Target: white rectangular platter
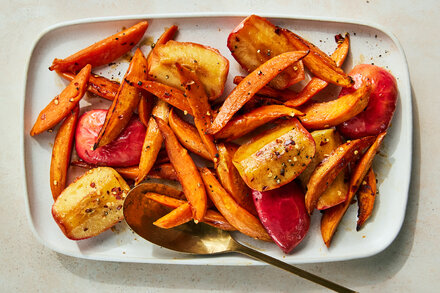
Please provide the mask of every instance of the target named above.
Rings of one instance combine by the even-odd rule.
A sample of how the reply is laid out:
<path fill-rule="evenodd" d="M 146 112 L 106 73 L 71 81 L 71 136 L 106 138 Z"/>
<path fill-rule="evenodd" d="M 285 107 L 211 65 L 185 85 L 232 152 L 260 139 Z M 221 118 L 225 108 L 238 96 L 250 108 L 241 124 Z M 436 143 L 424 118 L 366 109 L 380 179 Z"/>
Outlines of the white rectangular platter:
<path fill-rule="evenodd" d="M 150 25 L 140 45 L 145 54 L 149 53 L 151 43 L 169 26 L 178 24 L 179 32 L 175 40 L 201 43 L 218 49 L 230 62 L 230 71 L 225 92 L 229 93 L 233 87 L 232 78 L 243 72 L 226 47 L 227 36 L 246 15 L 222 14 L 178 15 L 142 15 L 81 20 L 57 25 L 46 30 L 36 42 L 29 60 L 23 108 L 23 155 L 27 192 L 25 196 L 30 224 L 35 236 L 46 246 L 60 253 L 87 259 L 128 262 L 211 265 L 254 265 L 260 263 L 234 254 L 212 257 L 196 257 L 175 253 L 151 244 L 134 234 L 124 222 L 94 238 L 75 242 L 68 239 L 61 232 L 51 215 L 52 197 L 49 185 L 49 170 L 52 144 L 56 133 L 45 133 L 37 137 L 30 137 L 29 132 L 38 114 L 54 96 L 58 94 L 66 84 L 57 74 L 47 70 L 55 57 L 63 58 L 97 41 L 134 24 L 140 20 L 148 20 Z M 320 213 L 314 213 L 309 232 L 303 242 L 289 255 L 285 255 L 274 244 L 258 242 L 248 238 L 240 237 L 243 242 L 265 253 L 289 263 L 307 263 L 346 260 L 370 256 L 384 250 L 397 236 L 404 219 L 409 187 L 412 153 L 412 123 L 411 94 L 407 64 L 402 48 L 393 35 L 376 26 L 351 21 L 330 19 L 317 19 L 277 15 L 261 15 L 269 18 L 276 25 L 293 30 L 312 42 L 329 54 L 335 49 L 334 35 L 348 31 L 351 36 L 350 54 L 343 67 L 346 72 L 359 63 L 372 63 L 387 68 L 397 79 L 399 90 L 399 99 L 392 124 L 379 156 L 375 160 L 375 169 L 377 173 L 379 194 L 373 215 L 361 231 L 356 232 L 357 205 L 352 205 L 343 220 L 329 250 L 323 243 L 320 233 Z M 122 58 L 113 65 L 97 68 L 94 72 L 117 80 L 121 79 L 129 62 Z M 82 112 L 92 108 L 106 108 L 110 104 L 95 97 L 85 97 L 81 102 Z M 335 95 L 337 88 L 326 91 L 327 95 Z"/>

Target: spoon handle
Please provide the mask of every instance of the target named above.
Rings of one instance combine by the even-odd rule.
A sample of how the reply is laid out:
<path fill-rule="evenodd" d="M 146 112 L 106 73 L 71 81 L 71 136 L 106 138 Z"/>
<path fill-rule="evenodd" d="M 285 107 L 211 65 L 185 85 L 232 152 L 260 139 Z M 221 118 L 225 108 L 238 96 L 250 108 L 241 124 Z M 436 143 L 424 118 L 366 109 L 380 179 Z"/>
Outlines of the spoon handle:
<path fill-rule="evenodd" d="M 234 251 L 248 256 L 255 259 L 265 262 L 269 264 L 277 267 L 301 277 L 313 282 L 321 285 L 337 292 L 357 292 L 352 290 L 325 279 L 296 267 L 259 252 L 243 245 L 236 243 L 237 244 L 234 248 Z"/>

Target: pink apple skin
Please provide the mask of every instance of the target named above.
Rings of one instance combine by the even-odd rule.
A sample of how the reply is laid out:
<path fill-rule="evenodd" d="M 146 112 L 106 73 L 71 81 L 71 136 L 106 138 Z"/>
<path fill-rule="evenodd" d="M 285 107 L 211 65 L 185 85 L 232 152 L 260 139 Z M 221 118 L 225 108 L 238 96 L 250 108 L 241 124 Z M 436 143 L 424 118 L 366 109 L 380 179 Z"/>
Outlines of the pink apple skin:
<path fill-rule="evenodd" d="M 349 74 L 355 82 L 353 88 L 343 88 L 339 96 L 345 95 L 358 89 L 367 78 L 371 83 L 372 87 L 369 102 L 365 110 L 349 120 L 340 124 L 337 128 L 340 133 L 347 138 L 354 139 L 372 135 L 375 136 L 384 131 L 389 127 L 392 118 L 396 107 L 397 97 L 398 92 L 396 79 L 386 70 L 378 66 L 367 64 L 361 64 L 354 67 Z"/>
<path fill-rule="evenodd" d="M 76 131 L 75 142 L 76 150 L 79 157 L 86 162 L 90 164 L 96 165 L 116 167 L 125 167 L 139 164 L 143 142 L 144 141 L 146 129 L 136 116 L 133 117 L 117 139 L 109 144 L 99 148 L 93 151 L 92 148 L 103 125 L 106 117 L 107 110 L 93 110 L 85 113 L 80 117 Z"/>
<path fill-rule="evenodd" d="M 304 200 L 304 194 L 300 187 L 293 181 L 277 189 L 263 192 L 253 190 L 252 194 L 254 201 L 260 220 L 267 231 L 277 245 L 282 249 L 285 254 L 289 253 L 300 243 L 307 233 L 310 225 L 310 218 L 306 210 Z"/>

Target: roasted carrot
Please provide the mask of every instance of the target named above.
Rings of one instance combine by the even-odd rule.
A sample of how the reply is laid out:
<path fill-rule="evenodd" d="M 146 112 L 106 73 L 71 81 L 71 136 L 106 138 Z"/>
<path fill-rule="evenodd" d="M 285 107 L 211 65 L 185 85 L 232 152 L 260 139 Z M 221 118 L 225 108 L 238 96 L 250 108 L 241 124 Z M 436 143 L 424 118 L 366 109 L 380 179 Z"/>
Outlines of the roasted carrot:
<path fill-rule="evenodd" d="M 144 91 L 142 91 L 138 106 L 138 112 L 139 118 L 143 124 L 147 127 L 148 127 L 148 122 L 150 117 L 154 102 L 154 97 L 151 93 Z"/>
<path fill-rule="evenodd" d="M 246 113 L 255 110 L 255 109 L 263 106 L 274 105 L 283 105 L 283 102 L 280 101 L 276 99 L 269 97 L 262 96 L 258 95 L 256 95 L 242 107 L 238 113 Z"/>
<path fill-rule="evenodd" d="M 371 145 L 375 138 L 372 136 L 368 136 L 363 138 L 347 142 L 336 149 L 317 166 L 313 172 L 307 185 L 307 191 L 305 197 L 305 203 L 308 213 L 311 214 L 315 208 L 319 197 L 334 180 L 339 173 L 350 163 L 356 161 L 360 156 L 362 151 Z"/>
<path fill-rule="evenodd" d="M 325 53 L 311 43 L 307 41 L 301 37 L 290 31 L 282 28 L 281 32 L 286 35 L 289 39 L 292 45 L 298 50 L 310 50 L 310 52 L 303 60 L 306 67 L 316 76 L 328 82 L 339 86 L 346 87 L 350 87 L 354 82 L 343 70 L 336 66 L 335 62 Z"/>
<path fill-rule="evenodd" d="M 64 90 L 49 103 L 40 113 L 30 133 L 31 136 L 39 134 L 53 127 L 57 124 L 64 118 L 70 114 L 72 110 L 76 107 L 87 89 L 88 82 L 91 72 L 91 66 L 88 65 L 83 68 Z"/>
<path fill-rule="evenodd" d="M 106 145 L 114 140 L 122 131 L 129 121 L 133 113 L 134 109 L 138 106 L 141 95 L 141 91 L 135 87 L 128 81 L 132 78 L 137 79 L 143 79 L 146 75 L 145 71 L 147 66 L 146 60 L 140 49 L 137 49 L 121 84 L 118 90 L 118 92 L 108 112 L 103 126 L 97 138 L 94 149 Z"/>
<path fill-rule="evenodd" d="M 215 136 L 216 139 L 225 139 L 228 141 L 234 140 L 241 137 L 259 127 L 277 118 L 285 116 L 289 116 L 291 117 L 304 115 L 303 113 L 295 109 L 291 108 L 281 105 L 269 105 L 267 106 L 262 106 L 240 116 L 238 116 L 229 121 L 227 125 L 220 130 Z"/>
<path fill-rule="evenodd" d="M 148 177 L 157 178 L 159 178 L 171 180 L 178 181 L 177 173 L 176 172 L 172 164 L 168 163 L 162 163 L 164 164 L 154 165 L 150 172 L 148 173 Z"/>
<path fill-rule="evenodd" d="M 204 88 L 195 73 L 177 63 L 176 64 L 180 80 L 184 87 L 188 103 L 192 110 L 195 125 L 199 133 L 201 139 L 210 155 L 211 159 L 215 164 L 218 160 L 218 152 L 212 135 L 206 134 L 206 130 L 211 126 L 212 111 Z"/>
<path fill-rule="evenodd" d="M 221 130 L 231 119 L 234 114 L 248 101 L 263 87 L 275 77 L 281 71 L 289 66 L 305 57 L 309 51 L 297 51 L 293 52 L 287 52 L 274 57 L 264 63 L 248 75 L 243 80 L 231 93 L 226 99 L 219 112 L 208 131 L 208 134 L 215 134 Z"/>
<path fill-rule="evenodd" d="M 161 228 L 168 229 L 184 224 L 192 220 L 193 219 L 192 214 L 191 205 L 187 202 L 174 209 L 169 213 L 160 218 L 154 222 L 152 223 L 155 225 Z"/>
<path fill-rule="evenodd" d="M 132 49 L 140 40 L 148 27 L 148 21 L 143 21 L 129 28 L 102 40 L 64 59 L 55 59 L 49 69 L 64 72 L 70 72 L 75 73 L 77 72 L 86 65 L 89 64 L 93 67 L 104 65 L 113 61 Z"/>
<path fill-rule="evenodd" d="M 360 230 L 367 219 L 371 216 L 373 209 L 375 201 L 377 189 L 376 184 L 376 178 L 374 172 L 372 168 L 370 168 L 357 193 L 358 203 L 359 208 L 358 211 L 358 219 L 356 229 L 358 231 Z"/>
<path fill-rule="evenodd" d="M 317 77 L 313 77 L 303 89 L 296 96 L 289 100 L 285 104 L 286 106 L 295 107 L 305 104 L 308 101 L 314 96 L 325 88 L 329 83 Z M 334 52 L 330 57 L 335 63 L 337 67 L 341 67 L 343 63 L 348 55 L 350 40 L 348 32 L 345 37 L 343 42 L 339 43 L 337 48 Z"/>
<path fill-rule="evenodd" d="M 118 82 L 110 80 L 104 77 L 95 74 L 91 74 L 89 80 L 87 91 L 91 93 L 111 101 L 113 101 L 116 95 L 120 85 Z M 67 80 L 71 81 L 77 76 L 73 73 L 67 72 L 62 72 L 56 71 L 59 75 Z"/>
<path fill-rule="evenodd" d="M 332 127 L 350 119 L 363 111 L 368 104 L 371 87 L 369 83 L 365 83 L 360 88 L 353 92 L 344 96 L 339 97 L 338 99 L 327 102 L 317 102 L 309 104 L 299 108 L 305 115 L 299 118 L 301 122 L 308 130 L 313 129 L 322 129 Z"/>
<path fill-rule="evenodd" d="M 79 114 L 79 108 L 78 106 L 73 109 L 72 113 L 68 116 L 66 118 L 60 127 L 55 138 L 52 151 L 52 156 L 50 170 L 50 183 L 51 191 L 55 201 L 65 188 L 68 169 L 69 166 L 75 130 Z"/>
<path fill-rule="evenodd" d="M 257 93 L 258 95 L 267 96 L 281 101 L 284 102 L 294 99 L 297 97 L 298 93 L 292 90 L 288 89 L 281 90 L 275 89 L 269 86 L 264 86 L 264 87 L 260 89 Z M 234 84 L 238 84 L 246 77 L 240 76 L 235 76 L 233 80 Z"/>
<path fill-rule="evenodd" d="M 172 197 L 152 192 L 147 192 L 146 194 L 145 192 L 145 197 L 170 208 L 174 209 L 186 203 L 186 201 Z"/>
<path fill-rule="evenodd" d="M 244 234 L 254 238 L 266 241 L 271 241 L 271 238 L 263 227 L 258 218 L 254 216 L 236 202 L 233 198 L 222 186 L 217 180 L 212 172 L 207 168 L 202 168 L 201 174 L 206 187 L 206 189 L 210 198 L 216 207 L 229 223 Z"/>
<path fill-rule="evenodd" d="M 169 125 L 179 140 L 182 145 L 190 151 L 208 160 L 212 159 L 203 142 L 201 139 L 196 127 L 191 124 L 184 121 L 177 115 L 173 109 L 171 109 L 169 117 Z"/>
<path fill-rule="evenodd" d="M 329 247 L 333 236 L 339 224 L 352 201 L 353 198 L 372 164 L 375 155 L 379 149 L 382 142 L 387 132 L 379 134 L 372 145 L 362 157 L 355 167 L 351 175 L 350 186 L 347 198 L 345 202 L 324 211 L 324 213 L 321 219 L 321 231 L 322 237 L 327 247 Z"/>
<path fill-rule="evenodd" d="M 152 116 L 149 120 L 145 137 L 142 149 L 140 161 L 139 166 L 139 173 L 135 181 L 135 185 L 136 185 L 143 181 L 153 166 L 155 162 L 159 152 L 162 145 L 163 139 L 155 120 Z M 169 111 L 169 107 L 167 103 L 161 100 L 158 100 L 152 111 L 152 114 L 162 119 L 166 122 L 168 121 Z"/>
<path fill-rule="evenodd" d="M 189 155 L 186 149 L 183 148 L 178 141 L 175 135 L 166 123 L 166 122 L 159 118 L 155 117 L 156 122 L 161 132 L 164 139 L 166 149 L 171 162 L 177 172 L 177 176 L 183 188 L 184 193 L 191 206 L 192 214 L 195 221 L 202 221 L 207 209 L 207 198 L 202 179 L 198 170 L 192 159 Z"/>

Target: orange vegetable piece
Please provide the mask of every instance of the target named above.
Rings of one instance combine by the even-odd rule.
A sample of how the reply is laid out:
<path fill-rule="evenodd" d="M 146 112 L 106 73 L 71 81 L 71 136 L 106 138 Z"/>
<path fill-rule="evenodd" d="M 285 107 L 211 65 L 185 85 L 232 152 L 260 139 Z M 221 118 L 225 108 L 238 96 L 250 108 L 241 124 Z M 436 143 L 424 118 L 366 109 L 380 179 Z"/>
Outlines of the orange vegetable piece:
<path fill-rule="evenodd" d="M 303 61 L 306 67 L 316 76 L 328 82 L 339 86 L 346 87 L 351 87 L 354 82 L 343 70 L 336 66 L 335 62 L 325 53 L 311 43 L 307 41 L 301 37 L 290 31 L 285 29 L 281 29 L 282 33 L 286 35 L 289 39 L 292 45 L 298 50 L 310 50 L 310 53 L 305 57 Z"/>
<path fill-rule="evenodd" d="M 106 145 L 114 140 L 122 131 L 129 121 L 133 113 L 134 109 L 138 106 L 141 95 L 140 90 L 127 81 L 132 77 L 136 79 L 141 79 L 146 75 L 145 71 L 147 66 L 146 60 L 140 49 L 137 49 L 121 84 L 117 94 L 108 112 L 103 126 L 97 138 L 94 149 Z"/>
<path fill-rule="evenodd" d="M 226 99 L 219 112 L 208 131 L 209 134 L 215 134 L 221 130 L 231 119 L 234 114 L 247 102 L 262 88 L 276 76 L 281 71 L 289 66 L 305 57 L 309 51 L 297 51 L 293 52 L 287 52 L 274 57 L 264 63 L 248 75 L 243 80 L 231 93 Z"/>
<path fill-rule="evenodd" d="M 155 117 L 156 122 L 161 132 L 164 139 L 165 145 L 170 161 L 176 170 L 178 179 L 182 186 L 185 195 L 190 204 L 192 212 L 192 216 L 195 221 L 202 221 L 207 209 L 207 198 L 202 179 L 198 170 L 192 159 L 189 155 L 186 149 L 183 148 L 178 141 L 175 135 L 166 123 L 166 122 L 159 118 Z"/>
<path fill-rule="evenodd" d="M 77 72 L 86 65 L 89 64 L 93 67 L 104 65 L 113 61 L 132 49 L 140 40 L 148 27 L 148 21 L 143 21 L 129 28 L 100 41 L 64 59 L 55 59 L 49 69 L 64 72 L 70 72 L 75 73 Z"/>
<path fill-rule="evenodd" d="M 177 115 L 173 109 L 171 109 L 169 117 L 169 125 L 183 146 L 190 151 L 208 160 L 213 160 L 210 154 L 207 150 L 200 136 L 196 127 L 191 124 L 184 121 Z"/>
<path fill-rule="evenodd" d="M 178 63 L 176 63 L 177 70 L 180 80 L 184 87 L 188 103 L 192 110 L 195 125 L 199 133 L 201 139 L 210 155 L 212 161 L 217 162 L 218 152 L 212 135 L 206 134 L 207 128 L 211 126 L 212 111 L 204 87 L 200 82 L 196 74 Z"/>
<path fill-rule="evenodd" d="M 146 194 L 145 192 L 145 197 L 170 208 L 174 209 L 186 203 L 186 201 L 172 197 L 152 192 L 147 192 Z"/>
<path fill-rule="evenodd" d="M 307 191 L 305 197 L 305 202 L 307 211 L 311 215 L 317 204 L 319 197 L 334 180 L 337 176 L 349 163 L 357 160 L 360 156 L 362 151 L 373 143 L 375 138 L 371 136 L 347 142 L 341 145 L 336 149 L 317 166 L 313 172 L 307 185 Z"/>
<path fill-rule="evenodd" d="M 149 177 L 155 178 L 159 178 L 171 180 L 178 181 L 178 179 L 177 174 L 172 164 L 168 163 L 164 163 L 162 164 L 153 166 L 151 170 L 148 174 Z"/>
<path fill-rule="evenodd" d="M 150 93 L 143 91 L 141 91 L 141 96 L 139 102 L 138 109 L 138 113 L 140 121 L 147 127 L 148 127 L 148 122 L 151 115 L 151 113 L 153 106 L 154 100 L 154 96 Z"/>
<path fill-rule="evenodd" d="M 299 109 L 306 115 L 298 118 L 302 121 L 301 122 L 308 130 L 313 129 L 322 129 L 332 127 L 350 119 L 363 111 L 368 104 L 371 87 L 369 83 L 365 83 L 358 89 L 352 93 L 343 96 L 328 102 L 318 102 L 309 104 Z"/>
<path fill-rule="evenodd" d="M 249 133 L 255 129 L 275 119 L 285 116 L 289 116 L 291 117 L 305 115 L 298 110 L 281 105 L 268 105 L 266 106 L 262 106 L 240 116 L 238 116 L 229 121 L 227 125 L 218 132 L 215 136 L 216 139 L 225 139 L 228 141 L 234 140 L 245 135 Z"/>
<path fill-rule="evenodd" d="M 353 198 L 372 164 L 373 159 L 379 148 L 386 134 L 386 132 L 379 134 L 372 145 L 362 157 L 353 170 L 350 181 L 350 186 L 347 198 L 345 202 L 329 209 L 325 210 L 321 220 L 321 231 L 322 237 L 327 247 L 329 247 L 333 236 L 339 224 L 352 201 Z"/>
<path fill-rule="evenodd" d="M 357 195 L 359 208 L 358 213 L 358 219 L 356 229 L 358 231 L 360 230 L 367 219 L 371 216 L 373 209 L 375 201 L 377 189 L 376 184 L 376 178 L 374 172 L 371 167 L 364 180 L 359 188 Z"/>
<path fill-rule="evenodd" d="M 87 65 L 82 69 L 66 88 L 47 105 L 40 113 L 33 127 L 30 132 L 31 137 L 32 136 L 39 134 L 53 127 L 57 124 L 64 118 L 70 114 L 72 110 L 76 107 L 87 89 L 88 82 L 91 72 L 91 66 Z"/>
<path fill-rule="evenodd" d="M 170 26 L 172 27 L 167 28 L 163 34 L 159 37 L 155 44 L 153 49 L 150 52 L 147 58 L 147 61 L 150 62 L 151 56 L 154 49 L 155 48 L 158 46 L 166 44 L 169 40 L 173 39 L 174 36 L 178 29 L 179 28 L 175 25 Z"/>
<path fill-rule="evenodd" d="M 193 219 L 192 214 L 191 205 L 187 202 L 186 202 L 173 210 L 169 213 L 160 218 L 154 222 L 152 223 L 155 225 L 161 228 L 168 229 L 184 224 L 192 220 Z"/>
<path fill-rule="evenodd" d="M 64 121 L 58 131 L 55 139 L 52 151 L 52 156 L 50 170 L 50 186 L 54 201 L 58 197 L 65 188 L 68 169 L 69 166 L 75 130 L 79 114 L 79 108 L 77 105 L 72 112 Z"/>
<path fill-rule="evenodd" d="M 317 77 L 313 77 L 305 87 L 296 96 L 289 100 L 285 104 L 286 106 L 295 107 L 302 105 L 308 101 L 314 96 L 328 86 L 328 82 L 325 81 Z M 341 67 L 343 63 L 348 55 L 349 50 L 350 38 L 348 33 L 346 33 L 345 37 L 343 42 L 339 43 L 337 48 L 334 52 L 330 57 L 335 63 L 337 67 Z"/>
<path fill-rule="evenodd" d="M 269 86 L 264 86 L 264 87 L 260 89 L 257 93 L 258 95 L 267 96 L 284 102 L 287 101 L 298 98 L 297 97 L 298 93 L 292 90 L 287 89 L 281 90 L 275 89 Z M 233 80 L 234 84 L 238 84 L 245 78 L 242 76 L 235 76 Z M 302 64 L 302 62 L 299 63 Z"/>
<path fill-rule="evenodd" d="M 237 203 L 232 197 L 221 185 L 217 180 L 212 172 L 207 168 L 202 168 L 201 174 L 206 187 L 206 189 L 210 198 L 216 207 L 229 223 L 244 234 L 254 238 L 266 241 L 271 241 L 271 238 L 266 231 L 260 222 L 259 219 L 251 214 Z"/>

